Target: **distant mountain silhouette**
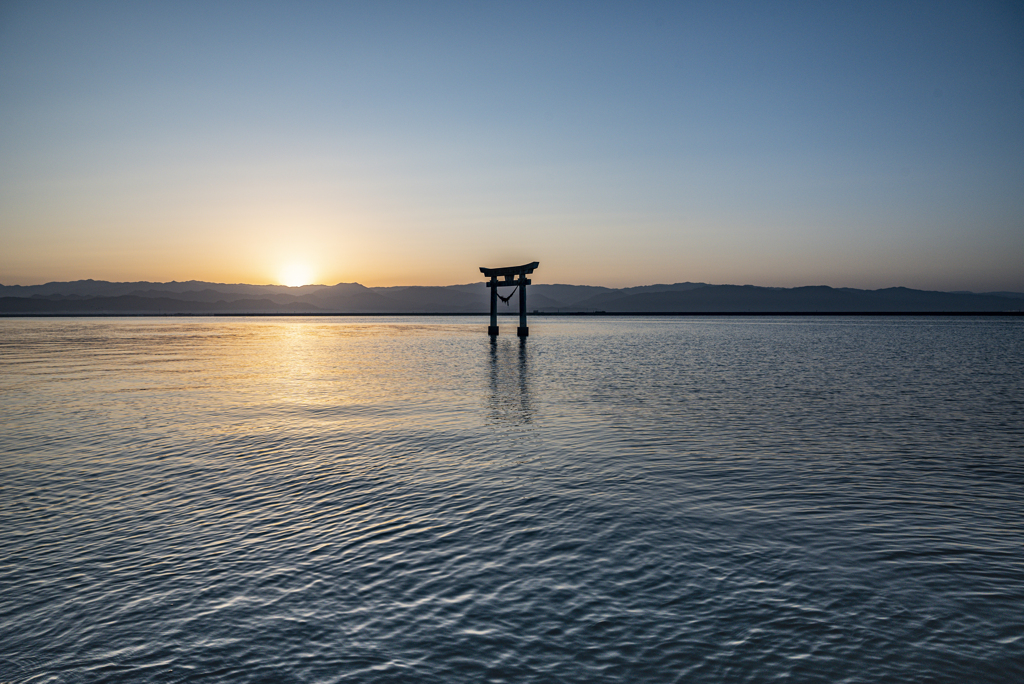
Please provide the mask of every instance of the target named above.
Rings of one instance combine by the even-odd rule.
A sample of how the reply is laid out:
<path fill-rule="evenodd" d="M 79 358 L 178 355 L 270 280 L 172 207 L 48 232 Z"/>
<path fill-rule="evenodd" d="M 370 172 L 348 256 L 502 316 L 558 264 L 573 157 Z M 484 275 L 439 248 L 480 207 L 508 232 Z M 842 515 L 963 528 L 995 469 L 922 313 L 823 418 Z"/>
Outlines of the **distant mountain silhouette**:
<path fill-rule="evenodd" d="M 428 313 L 435 312 L 468 313 L 480 311 L 482 306 L 489 306 L 486 299 L 487 293 L 486 288 L 481 287 L 482 293 L 458 289 L 454 287 L 414 286 L 405 287 L 384 287 L 372 288 L 373 292 L 393 305 L 408 313 Z"/>
<path fill-rule="evenodd" d="M 89 279 L 69 282 L 53 282 L 35 286 L 0 286 L 0 296 L 9 296 L 22 297 L 35 295 L 74 294 L 85 296 L 114 296 L 138 294 L 142 292 L 160 293 L 152 296 L 169 296 L 173 294 L 211 290 L 221 293 L 249 297 L 281 294 L 293 296 L 302 296 L 328 286 L 323 285 L 308 285 L 296 288 L 279 285 L 225 284 L 199 281 L 190 281 L 161 283 L 144 281 L 134 282 L 116 282 L 98 281 Z"/>
<path fill-rule="evenodd" d="M 769 288 L 752 286 L 710 285 L 697 288 L 633 294 L 612 299 L 606 294 L 579 303 L 580 307 L 616 312 L 689 312 L 693 313 L 712 312 L 759 313 L 874 312 L 885 313 L 918 311 L 923 312 L 968 311 L 986 312 L 1022 309 L 1021 303 L 1005 297 L 922 291 L 899 287 L 871 291 L 845 288 L 839 289 L 823 286 L 788 288 Z"/>
<path fill-rule="evenodd" d="M 0 314 L 161 314 L 316 313 L 487 313 L 489 306 L 489 290 L 483 282 L 441 287 L 412 286 L 367 288 L 355 282 L 294 288 L 276 285 L 223 284 L 197 281 L 161 283 L 145 282 L 120 283 L 85 280 L 32 286 L 0 286 Z M 982 294 L 915 290 L 901 287 L 872 290 L 818 286 L 787 288 L 706 284 L 686 282 L 616 289 L 592 286 L 538 284 L 529 286 L 527 307 L 531 312 L 686 313 L 711 313 L 996 312 L 1024 310 L 1024 293 L 1004 292 Z M 518 296 L 513 296 L 508 305 L 499 303 L 500 313 L 518 313 Z"/>

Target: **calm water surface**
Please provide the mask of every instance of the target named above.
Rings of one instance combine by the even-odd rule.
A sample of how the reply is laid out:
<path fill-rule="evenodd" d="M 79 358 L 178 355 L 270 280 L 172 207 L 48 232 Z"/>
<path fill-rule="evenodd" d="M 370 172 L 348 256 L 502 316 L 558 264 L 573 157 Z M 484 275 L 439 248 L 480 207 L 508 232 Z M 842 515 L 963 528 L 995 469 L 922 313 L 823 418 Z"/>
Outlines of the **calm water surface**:
<path fill-rule="evenodd" d="M 485 334 L 485 318 L 0 319 L 0 682 L 1019 682 L 1024 680 L 1024 322 L 1019 319 L 774 318 L 535 319 L 525 344 L 513 336 L 511 318 L 494 344 Z"/>

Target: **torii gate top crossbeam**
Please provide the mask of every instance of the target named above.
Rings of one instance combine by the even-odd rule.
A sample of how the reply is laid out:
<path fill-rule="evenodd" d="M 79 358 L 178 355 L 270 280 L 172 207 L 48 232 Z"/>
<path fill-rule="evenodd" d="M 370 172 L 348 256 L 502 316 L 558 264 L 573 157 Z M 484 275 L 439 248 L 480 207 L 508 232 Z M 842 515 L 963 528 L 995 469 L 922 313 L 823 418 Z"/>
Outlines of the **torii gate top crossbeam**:
<path fill-rule="evenodd" d="M 534 262 L 520 266 L 497 268 L 490 268 L 480 267 L 480 270 L 485 276 L 493 278 L 498 277 L 507 277 L 518 275 L 526 275 L 531 273 L 539 266 L 539 262 Z"/>

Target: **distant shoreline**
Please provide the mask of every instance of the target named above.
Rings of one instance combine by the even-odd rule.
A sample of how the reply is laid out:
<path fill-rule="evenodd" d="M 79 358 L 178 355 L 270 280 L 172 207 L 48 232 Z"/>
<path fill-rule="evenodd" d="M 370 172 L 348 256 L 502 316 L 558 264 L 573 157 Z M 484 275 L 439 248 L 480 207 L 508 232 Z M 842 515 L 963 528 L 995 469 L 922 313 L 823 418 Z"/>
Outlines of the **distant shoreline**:
<path fill-rule="evenodd" d="M 528 313 L 529 318 L 548 317 L 861 317 L 1024 317 L 1024 310 L 1010 311 L 871 311 L 851 312 L 847 311 L 795 312 L 546 312 Z M 323 312 L 297 313 L 290 312 L 250 313 L 227 313 L 223 312 L 197 313 L 18 313 L 0 312 L 0 318 L 138 318 L 147 317 L 170 318 L 192 317 L 219 318 L 338 317 L 459 317 L 479 318 L 485 322 L 489 313 L 441 312 L 428 313 L 420 312 L 405 313 L 385 312 L 355 313 Z M 502 314 L 499 318 L 518 318 L 518 313 Z"/>
<path fill-rule="evenodd" d="M 133 315 L 240 316 L 380 316 L 435 315 L 486 316 L 490 308 L 490 295 L 485 283 L 438 287 L 367 288 L 357 283 L 342 283 L 332 286 L 306 286 L 302 288 L 190 282 L 184 283 L 113 283 L 102 281 L 79 281 L 28 287 L 0 285 L 0 316 L 108 316 Z M 923 291 L 900 287 L 871 290 L 814 286 L 787 288 L 706 284 L 686 282 L 617 289 L 588 286 L 532 284 L 525 308 L 529 315 L 740 316 L 937 315 L 1010 314 L 1024 310 L 1024 293 L 976 293 Z M 500 307 L 504 314 L 517 315 L 518 305 Z"/>

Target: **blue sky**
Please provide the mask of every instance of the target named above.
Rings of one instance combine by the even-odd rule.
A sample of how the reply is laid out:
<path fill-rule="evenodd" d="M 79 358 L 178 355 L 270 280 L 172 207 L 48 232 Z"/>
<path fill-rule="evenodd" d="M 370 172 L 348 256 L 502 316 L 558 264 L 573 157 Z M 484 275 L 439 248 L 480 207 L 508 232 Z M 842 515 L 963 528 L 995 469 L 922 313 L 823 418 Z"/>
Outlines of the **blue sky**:
<path fill-rule="evenodd" d="M 934 289 L 1024 290 L 1024 10 L 1014 3 L 297 3 L 6 3 L 0 10 L 0 282 L 25 284 L 72 279 L 279 282 L 288 268 L 317 282 L 377 285 L 462 283 L 478 279 L 476 267 L 541 261 L 536 281 L 619 286 L 682 281 L 771 285 L 906 286 Z"/>

